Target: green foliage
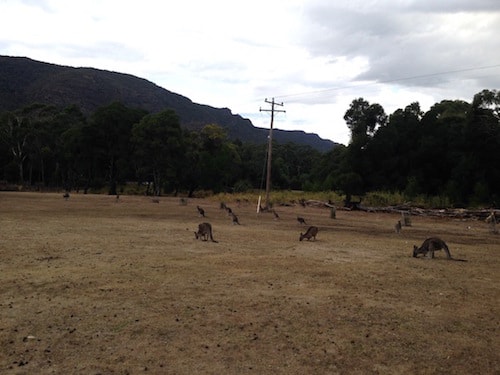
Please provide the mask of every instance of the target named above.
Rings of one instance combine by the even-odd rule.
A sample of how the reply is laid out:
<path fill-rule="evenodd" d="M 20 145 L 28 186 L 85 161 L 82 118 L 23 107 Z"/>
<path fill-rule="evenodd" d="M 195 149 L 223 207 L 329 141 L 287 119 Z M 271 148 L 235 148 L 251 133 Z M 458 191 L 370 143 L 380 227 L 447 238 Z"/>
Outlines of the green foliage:
<path fill-rule="evenodd" d="M 287 204 L 299 204 L 299 201 L 304 200 L 315 200 L 323 202 L 331 202 L 338 206 L 343 205 L 343 200 L 341 196 L 332 191 L 316 192 L 297 191 L 287 190 L 275 190 L 270 193 L 270 199 L 274 208 L 276 208 L 280 205 Z M 238 201 L 257 206 L 259 195 L 263 203 L 265 192 L 257 190 L 253 191 L 247 191 L 243 193 L 221 193 L 213 195 L 212 200 L 220 202 L 224 202 L 228 204 L 232 204 Z"/>
<path fill-rule="evenodd" d="M 472 104 L 459 100 L 444 100 L 432 106 L 425 114 L 418 103 L 412 103 L 387 117 L 382 107 L 360 98 L 353 101 L 345 116 L 346 122 L 351 132 L 351 143 L 347 146 L 340 145 L 322 154 L 308 146 L 273 143 L 271 200 L 277 204 L 316 196 L 320 200 L 347 202 L 353 197 L 363 197 L 363 205 L 388 205 L 406 202 L 433 207 L 477 205 L 498 206 L 500 202 L 500 152 L 500 94 L 494 90 L 484 90 L 474 96 Z M 87 119 L 76 106 L 61 109 L 39 104 L 0 114 L 0 180 L 31 186 L 61 187 L 89 191 L 101 191 L 106 185 L 110 194 L 129 190 L 133 193 L 173 193 L 186 192 L 190 196 L 225 193 L 255 196 L 263 193 L 266 172 L 267 146 L 230 141 L 225 129 L 217 124 L 210 124 L 197 133 L 181 129 L 177 114 L 171 110 L 147 115 L 144 111 L 128 108 L 118 102 L 98 109 Z M 138 181 L 137 187 L 133 187 L 125 181 Z"/>
<path fill-rule="evenodd" d="M 182 172 L 179 167 L 184 165 L 185 146 L 183 136 L 178 117 L 172 110 L 168 110 L 155 114 L 151 114 L 142 118 L 140 122 L 134 125 L 132 131 L 132 141 L 134 146 L 137 165 L 140 172 L 140 180 L 153 181 L 153 195 L 160 195 L 166 181 L 170 179 L 177 180 L 179 176 Z"/>
<path fill-rule="evenodd" d="M 336 157 L 336 163 L 324 158 L 315 173 L 316 180 L 345 195 L 348 201 L 349 196 L 382 190 L 403 191 L 410 200 L 422 196 L 431 206 L 447 204 L 460 206 L 480 202 L 489 205 L 499 205 L 499 197 L 494 187 L 500 185 L 500 154 L 498 150 L 500 146 L 500 95 L 495 91 L 485 90 L 475 96 L 472 105 L 460 100 L 445 100 L 432 106 L 428 112 L 423 114 L 418 103 L 413 103 L 404 109 L 398 109 L 384 122 L 383 110 L 361 98 L 354 101 L 344 117 L 351 131 L 351 142 L 342 155 Z M 480 189 L 475 185 L 477 181 L 481 181 Z"/>
<path fill-rule="evenodd" d="M 108 193 L 113 195 L 117 194 L 117 185 L 129 171 L 127 171 L 128 166 L 131 165 L 130 153 L 131 147 L 131 136 L 132 126 L 143 118 L 145 112 L 141 110 L 130 109 L 120 103 L 114 103 L 97 109 L 92 116 L 86 132 L 89 136 L 89 141 L 92 146 L 92 154 L 88 155 L 90 160 L 97 156 L 95 167 L 104 166 L 108 167 L 104 172 L 107 178 L 109 186 Z"/>
<path fill-rule="evenodd" d="M 395 197 L 394 199 L 394 194 L 390 194 L 381 192 L 372 192 L 364 195 L 363 200 L 363 204 L 367 206 L 372 206 L 381 207 L 388 206 L 396 204 L 400 204 L 402 202 L 396 202 Z"/>

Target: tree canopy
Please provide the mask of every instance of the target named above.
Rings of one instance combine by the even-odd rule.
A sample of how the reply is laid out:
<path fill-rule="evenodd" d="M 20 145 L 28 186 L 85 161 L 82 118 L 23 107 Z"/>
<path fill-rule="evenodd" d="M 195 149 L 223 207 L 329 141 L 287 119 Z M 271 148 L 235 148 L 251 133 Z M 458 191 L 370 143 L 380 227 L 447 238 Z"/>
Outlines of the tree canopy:
<path fill-rule="evenodd" d="M 111 194 L 116 194 L 127 181 L 147 185 L 151 194 L 175 193 L 185 191 L 191 194 L 198 189 L 216 192 L 262 189 L 267 146 L 229 140 L 224 128 L 215 123 L 206 126 L 198 133 L 181 128 L 177 114 L 169 109 L 155 114 L 113 103 L 97 110 L 87 118 L 75 105 L 61 109 L 37 103 L 11 112 L 0 113 L 0 180 L 32 187 L 62 187 L 66 189 L 106 189 Z M 273 189 L 313 190 L 333 190 L 345 195 L 348 202 L 352 196 L 379 190 L 403 192 L 409 199 L 417 195 L 444 196 L 455 205 L 477 204 L 498 205 L 500 179 L 500 94 L 497 90 L 483 90 L 475 95 L 471 103 L 460 100 L 444 100 L 433 105 L 427 112 L 423 112 L 418 101 L 387 115 L 381 105 L 359 98 L 353 100 L 344 117 L 351 134 L 349 145 L 340 145 L 324 154 L 310 147 L 291 144 L 273 144 L 272 179 Z"/>

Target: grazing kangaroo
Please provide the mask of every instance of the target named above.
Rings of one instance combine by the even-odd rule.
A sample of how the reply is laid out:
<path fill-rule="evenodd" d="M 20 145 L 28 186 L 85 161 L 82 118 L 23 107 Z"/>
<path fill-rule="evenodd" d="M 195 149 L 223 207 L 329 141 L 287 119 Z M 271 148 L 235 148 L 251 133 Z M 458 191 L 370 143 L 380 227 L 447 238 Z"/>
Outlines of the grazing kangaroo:
<path fill-rule="evenodd" d="M 301 217 L 297 217 L 297 221 L 301 224 L 306 224 L 306 223 L 305 219 Z"/>
<path fill-rule="evenodd" d="M 448 260 L 467 262 L 467 260 L 454 258 L 451 255 L 449 249 L 447 245 L 444 241 L 439 238 L 435 237 L 427 238 L 420 247 L 414 246 L 413 257 L 417 257 L 419 253 L 429 257 L 428 253 L 430 253 L 430 259 L 434 258 L 434 252 L 440 250 L 444 250 L 446 254 Z"/>
<path fill-rule="evenodd" d="M 194 231 L 196 239 L 202 239 L 203 241 L 207 241 L 209 237 L 211 241 L 217 243 L 218 241 L 213 240 L 212 228 L 211 224 L 207 222 L 205 222 L 199 224 L 197 233 L 196 231 L 195 233 Z"/>
<path fill-rule="evenodd" d="M 449 249 L 447 245 L 444 241 L 439 238 L 435 237 L 427 238 L 420 247 L 414 246 L 413 257 L 417 257 L 420 253 L 431 258 L 434 258 L 434 252 L 443 249 L 448 259 L 452 259 Z M 426 255 L 430 252 L 430 256 Z"/>
<path fill-rule="evenodd" d="M 399 234 L 400 233 L 402 229 L 402 225 L 400 219 L 395 225 L 394 227 L 395 231 L 395 232 Z"/>
<path fill-rule="evenodd" d="M 309 240 L 313 237 L 314 241 L 316 240 L 316 236 L 318 232 L 318 228 L 315 226 L 310 226 L 306 232 L 305 234 L 300 233 L 299 241 L 302 241 L 305 237 L 308 241 Z"/>
<path fill-rule="evenodd" d="M 68 200 L 70 196 L 71 195 L 67 192 L 66 191 L 63 195 L 63 198 L 66 200 Z"/>
<path fill-rule="evenodd" d="M 199 206 L 197 206 L 197 209 L 200 216 L 205 217 L 205 213 L 204 209 Z"/>

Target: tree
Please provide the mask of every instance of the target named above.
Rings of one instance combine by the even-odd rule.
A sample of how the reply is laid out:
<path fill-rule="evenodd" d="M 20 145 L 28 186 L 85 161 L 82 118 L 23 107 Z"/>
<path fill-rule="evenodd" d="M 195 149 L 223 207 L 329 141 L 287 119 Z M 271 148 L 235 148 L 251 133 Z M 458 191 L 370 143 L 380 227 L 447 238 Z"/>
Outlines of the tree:
<path fill-rule="evenodd" d="M 87 119 L 77 106 L 73 105 L 66 108 L 58 114 L 55 120 L 56 126 L 58 130 L 56 148 L 57 160 L 54 172 L 54 176 L 56 183 L 60 183 L 68 190 L 74 188 L 78 188 L 85 183 L 87 170 L 85 152 L 89 145 L 85 143 L 82 137 L 82 131 L 87 123 Z"/>
<path fill-rule="evenodd" d="M 345 114 L 344 118 L 351 132 L 351 140 L 347 152 L 347 157 L 351 170 L 347 172 L 345 180 L 350 182 L 345 184 L 343 189 L 355 187 L 358 196 L 366 187 L 365 176 L 367 176 L 371 170 L 371 161 L 367 156 L 366 150 L 376 131 L 380 127 L 385 126 L 387 120 L 387 116 L 382 107 L 378 104 L 370 104 L 362 98 L 360 98 L 353 101 Z M 348 199 L 346 203 L 348 203 L 352 192 L 346 191 Z"/>
<path fill-rule="evenodd" d="M 126 167 L 131 164 L 130 156 L 131 144 L 130 145 L 132 126 L 143 118 L 146 112 L 142 110 L 128 108 L 121 103 L 116 102 L 106 106 L 98 108 L 91 118 L 87 134 L 93 138 L 91 142 L 94 155 L 98 155 L 106 169 L 106 177 L 109 187 L 109 194 L 113 195 L 117 194 L 117 185 L 122 176 L 126 174 Z"/>
<path fill-rule="evenodd" d="M 60 127 L 66 124 L 58 124 L 56 121 L 59 111 L 56 107 L 44 105 L 35 105 L 30 107 L 30 113 L 32 128 L 32 132 L 29 144 L 29 153 L 28 157 L 29 179 L 30 184 L 36 183 L 42 186 L 46 186 L 56 167 L 57 149 L 57 145 L 60 134 L 64 129 Z"/>
<path fill-rule="evenodd" d="M 464 129 L 466 125 L 470 105 L 464 101 L 458 100 L 444 100 L 432 106 L 422 119 L 419 140 L 419 146 L 415 153 L 414 160 L 414 174 L 421 181 L 420 192 L 429 195 L 442 195 L 446 194 L 447 187 L 452 177 L 453 170 L 464 156 L 464 145 L 466 141 L 464 138 Z"/>
<path fill-rule="evenodd" d="M 340 183 L 339 183 L 341 175 L 351 172 L 351 168 L 347 158 L 347 154 L 348 150 L 346 146 L 342 145 L 337 145 L 330 151 L 320 156 L 320 159 L 312 170 L 312 178 L 314 185 L 318 187 L 318 190 L 333 190 L 342 193 L 343 190 Z"/>
<path fill-rule="evenodd" d="M 304 190 L 312 186 L 311 175 L 315 165 L 319 162 L 320 157 L 320 153 L 309 146 L 299 145 L 291 143 L 273 145 L 273 183 L 277 188 L 286 189 Z"/>
<path fill-rule="evenodd" d="M 241 177 L 240 171 L 241 169 L 241 159 L 236 145 L 228 140 L 227 135 L 223 128 L 215 124 L 209 124 L 202 129 L 200 134 L 201 150 L 200 148 L 199 170 L 200 184 L 202 188 L 215 191 L 215 192 L 232 190 L 235 184 Z"/>
<path fill-rule="evenodd" d="M 28 139 L 31 133 L 28 122 L 22 118 L 17 116 L 13 112 L 2 113 L 0 121 L 0 138 L 2 142 L 8 149 L 13 161 L 17 167 L 18 171 L 17 179 L 20 184 L 24 184 L 24 163 L 27 157 L 27 147 Z"/>
<path fill-rule="evenodd" d="M 470 170 L 469 179 L 469 191 L 471 196 L 476 195 L 480 190 L 482 198 L 478 196 L 476 200 L 483 201 L 485 197 L 489 196 L 490 200 L 489 204 L 499 204 L 500 196 L 497 191 L 500 184 L 500 171 L 498 167 L 500 164 L 500 154 L 498 151 L 500 148 L 500 93 L 495 90 L 484 90 L 474 96 L 465 131 L 465 138 L 467 141 L 465 148 L 467 158 L 471 160 L 475 168 Z M 470 186 L 472 182 L 475 186 Z M 481 185 L 481 189 L 477 188 Z"/>
<path fill-rule="evenodd" d="M 347 125 L 351 132 L 351 144 L 356 145 L 356 147 L 361 148 L 365 147 L 379 126 L 384 126 L 388 118 L 380 104 L 374 104 L 370 105 L 369 102 L 361 98 L 353 100 L 353 101 L 343 117 Z"/>
<path fill-rule="evenodd" d="M 266 164 L 267 144 L 262 144 L 258 145 L 246 143 L 238 145 L 238 153 L 242 162 L 240 171 L 242 180 L 247 182 L 246 184 L 256 189 L 263 189 L 265 181 L 266 173 L 265 168 Z"/>
<path fill-rule="evenodd" d="M 186 150 L 184 139 L 184 135 L 181 129 L 178 116 L 173 110 L 166 110 L 157 114 L 149 114 L 142 118 L 140 122 L 134 125 L 132 131 L 132 140 L 135 150 L 134 154 L 136 159 L 137 167 L 139 178 L 143 180 L 151 178 L 153 183 L 153 194 L 157 196 L 161 194 L 161 190 L 165 183 L 169 178 L 174 184 L 178 184 L 182 170 L 184 154 Z"/>
<path fill-rule="evenodd" d="M 389 119 L 385 125 L 378 128 L 367 148 L 366 157 L 370 166 L 366 171 L 365 177 L 368 190 L 374 190 L 380 189 L 389 190 L 404 190 L 408 180 L 408 175 L 412 173 L 413 164 L 412 159 L 419 146 L 420 122 L 423 115 L 419 103 L 415 102 L 407 106 L 403 109 L 399 109 L 389 116 Z"/>
<path fill-rule="evenodd" d="M 34 104 L 23 108 L 13 112 L 8 112 L 3 114 L 0 119 L 0 141 L 9 149 L 14 162 L 17 166 L 18 170 L 18 181 L 21 185 L 25 183 L 25 164 L 31 154 L 31 164 L 41 157 L 42 145 L 40 138 L 45 130 L 41 124 L 47 123 L 54 116 L 55 108 L 53 107 L 40 104 Z M 43 167 L 43 157 L 41 160 Z"/>
<path fill-rule="evenodd" d="M 352 197 L 354 195 L 360 195 L 364 194 L 363 181 L 362 177 L 358 174 L 354 172 L 344 173 L 339 175 L 336 183 L 338 187 L 338 191 L 342 194 L 346 195 L 345 202 L 346 207 L 351 205 Z"/>

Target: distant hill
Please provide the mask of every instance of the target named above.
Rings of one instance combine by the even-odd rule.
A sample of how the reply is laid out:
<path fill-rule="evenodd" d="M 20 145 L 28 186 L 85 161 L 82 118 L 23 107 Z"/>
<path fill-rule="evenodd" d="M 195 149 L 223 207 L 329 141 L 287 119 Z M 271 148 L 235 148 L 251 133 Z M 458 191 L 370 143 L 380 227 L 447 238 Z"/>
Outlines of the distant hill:
<path fill-rule="evenodd" d="M 183 127 L 193 130 L 199 130 L 207 124 L 217 124 L 226 130 L 230 139 L 258 144 L 267 142 L 268 129 L 258 128 L 253 125 L 250 120 L 234 114 L 227 108 L 217 108 L 195 103 L 186 97 L 169 91 L 141 78 L 126 74 L 90 68 L 75 68 L 36 61 L 25 57 L 16 57 L 0 56 L 0 111 L 14 110 L 36 102 L 61 107 L 76 104 L 87 116 L 99 107 L 118 101 L 129 107 L 141 108 L 153 113 L 168 109 L 176 110 Z M 322 139 L 316 134 L 312 134 L 301 131 L 289 131 L 274 129 L 273 138 L 279 143 L 293 142 L 297 144 L 308 145 L 322 152 L 332 149 L 336 144 L 329 140 Z"/>

